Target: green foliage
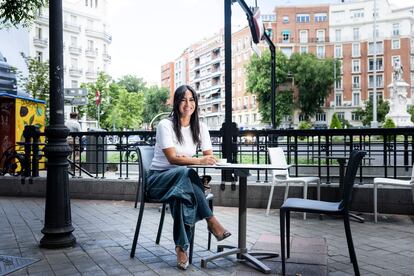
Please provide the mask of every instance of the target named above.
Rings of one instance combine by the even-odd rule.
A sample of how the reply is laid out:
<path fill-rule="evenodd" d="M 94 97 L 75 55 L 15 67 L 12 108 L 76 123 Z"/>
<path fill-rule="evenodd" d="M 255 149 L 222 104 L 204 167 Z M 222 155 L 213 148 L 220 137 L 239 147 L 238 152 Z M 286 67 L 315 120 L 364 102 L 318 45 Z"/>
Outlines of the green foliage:
<path fill-rule="evenodd" d="M 129 92 L 141 92 L 145 90 L 146 88 L 146 82 L 141 78 L 131 75 L 127 75 L 123 76 L 117 81 L 118 85 L 122 86 Z"/>
<path fill-rule="evenodd" d="M 411 121 L 414 122 L 414 106 L 410 106 L 407 111 L 408 111 L 408 112 L 411 116 Z"/>
<path fill-rule="evenodd" d="M 373 104 L 371 99 L 365 103 L 365 109 L 359 108 L 355 111 L 356 115 L 360 116 L 362 118 L 362 122 L 364 126 L 369 126 L 373 118 Z M 377 109 L 377 121 L 380 123 L 384 122 L 385 118 L 385 116 L 389 111 L 389 104 L 386 100 L 385 102 L 381 99 L 378 100 Z"/>
<path fill-rule="evenodd" d="M 25 27 L 30 26 L 31 22 L 36 18 L 36 12 L 48 4 L 48 0 L 0 0 L 0 28 L 8 28 L 13 26 L 16 27 L 19 25 L 21 25 Z"/>
<path fill-rule="evenodd" d="M 271 119 L 271 59 L 270 50 L 263 51 L 261 58 L 254 54 L 246 67 L 247 77 L 247 81 L 246 88 L 247 92 L 257 95 L 257 99 L 259 103 L 259 111 L 262 118 L 262 122 L 270 123 Z M 280 52 L 276 52 L 276 85 L 285 82 L 287 77 L 287 59 L 285 55 Z M 286 103 L 286 98 L 291 97 L 285 93 L 284 93 L 276 98 L 276 123 L 279 125 L 284 115 L 288 115 L 291 114 L 293 107 L 293 103 L 284 107 L 284 109 L 280 109 L 280 103 L 278 106 L 278 101 Z"/>
<path fill-rule="evenodd" d="M 279 126 L 284 116 L 289 116 L 293 115 L 293 101 L 294 103 L 293 96 L 293 92 L 291 91 L 278 91 L 276 95 L 276 125 Z"/>
<path fill-rule="evenodd" d="M 312 128 L 312 124 L 308 121 L 301 121 L 298 126 L 298 129 L 303 130 L 307 129 L 311 129 Z"/>
<path fill-rule="evenodd" d="M 332 85 L 334 81 L 333 71 L 334 73 L 334 62 L 337 62 L 337 68 L 339 68 L 339 62 L 329 58 L 327 59 L 318 59 L 314 54 L 302 54 L 294 53 L 289 60 L 289 68 L 299 92 L 299 96 L 298 103 L 302 113 L 307 120 L 312 116 L 321 111 L 321 106 L 323 106 L 329 93 L 329 89 Z M 339 70 L 337 70 L 337 74 L 339 74 Z"/>
<path fill-rule="evenodd" d="M 171 107 L 169 107 L 166 103 L 169 97 L 169 90 L 166 88 L 160 88 L 157 86 L 153 86 L 146 89 L 145 94 L 145 102 L 142 120 L 146 123 L 150 123 L 153 118 L 158 114 L 163 112 L 167 112 L 171 111 Z"/>
<path fill-rule="evenodd" d="M 382 124 L 383 128 L 396 128 L 396 126 L 392 119 L 390 118 L 386 118 L 386 119 L 383 125 Z"/>
<path fill-rule="evenodd" d="M 142 114 L 144 107 L 144 96 L 142 92 L 138 93 L 131 93 L 127 91 L 123 86 L 118 91 L 118 98 L 112 102 L 114 102 L 111 108 L 108 112 L 108 116 L 106 116 L 104 120 L 105 125 L 110 126 L 117 129 L 135 129 L 139 128 L 142 122 Z"/>
<path fill-rule="evenodd" d="M 330 129 L 342 129 L 342 125 L 340 119 L 338 117 L 337 113 L 335 112 L 332 117 L 330 125 Z"/>

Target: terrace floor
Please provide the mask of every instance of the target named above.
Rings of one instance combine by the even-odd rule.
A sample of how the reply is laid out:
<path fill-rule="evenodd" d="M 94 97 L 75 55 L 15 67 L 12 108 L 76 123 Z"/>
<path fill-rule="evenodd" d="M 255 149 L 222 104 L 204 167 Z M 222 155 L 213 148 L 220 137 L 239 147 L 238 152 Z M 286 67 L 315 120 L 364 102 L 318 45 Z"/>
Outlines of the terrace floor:
<path fill-rule="evenodd" d="M 207 238 L 206 222 L 197 223 L 193 263 L 186 272 L 180 271 L 175 266 L 175 256 L 172 238 L 172 219 L 167 215 L 160 245 L 155 244 L 156 233 L 159 217 L 158 205 L 147 204 L 145 214 L 135 259 L 130 259 L 129 254 L 138 213 L 138 209 L 133 209 L 133 202 L 96 200 L 72 200 L 72 220 L 77 243 L 74 247 L 54 250 L 38 248 L 44 216 L 44 198 L 0 197 L 0 256 L 13 256 L 34 259 L 38 261 L 9 275 L 181 275 L 264 275 L 236 260 L 234 256 L 209 263 L 207 268 L 200 268 L 200 258 L 212 253 L 206 250 Z M 362 275 L 412 275 L 414 270 L 414 216 L 381 216 L 379 223 L 375 224 L 369 214 L 363 214 L 367 219 L 365 223 L 350 222 L 360 269 Z M 342 220 L 329 217 L 320 218 L 309 215 L 305 222 L 299 214 L 292 217 L 291 231 L 296 248 L 292 247 L 291 260 L 287 265 L 288 275 L 353 275 L 353 268 L 349 260 Z M 248 247 L 280 251 L 279 240 L 279 219 L 278 210 L 272 210 L 270 217 L 265 217 L 263 209 L 248 209 L 248 220 L 247 237 Z M 234 235 L 222 243 L 237 244 L 237 208 L 223 207 L 215 207 L 215 213 L 222 222 Z M 272 270 L 273 275 L 280 273 L 280 258 L 264 261 Z M 216 248 L 217 243 L 213 240 L 212 249 Z"/>

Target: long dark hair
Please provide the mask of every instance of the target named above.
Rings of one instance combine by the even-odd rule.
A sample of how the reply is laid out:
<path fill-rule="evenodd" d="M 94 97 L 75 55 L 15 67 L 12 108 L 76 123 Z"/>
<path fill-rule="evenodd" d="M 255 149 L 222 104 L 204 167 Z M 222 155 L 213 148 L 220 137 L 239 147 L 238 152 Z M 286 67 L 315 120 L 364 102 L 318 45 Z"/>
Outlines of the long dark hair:
<path fill-rule="evenodd" d="M 173 109 L 170 116 L 171 116 L 173 124 L 173 129 L 176 135 L 178 142 L 182 145 L 183 137 L 181 131 L 181 120 L 180 122 L 181 115 L 179 110 L 179 106 L 181 102 L 185 95 L 185 91 L 190 91 L 194 99 L 195 107 L 194 111 L 191 116 L 190 121 L 190 129 L 192 134 L 193 142 L 198 145 L 200 144 L 200 129 L 199 125 L 198 106 L 198 100 L 196 92 L 191 86 L 187 85 L 181 85 L 174 91 Z"/>

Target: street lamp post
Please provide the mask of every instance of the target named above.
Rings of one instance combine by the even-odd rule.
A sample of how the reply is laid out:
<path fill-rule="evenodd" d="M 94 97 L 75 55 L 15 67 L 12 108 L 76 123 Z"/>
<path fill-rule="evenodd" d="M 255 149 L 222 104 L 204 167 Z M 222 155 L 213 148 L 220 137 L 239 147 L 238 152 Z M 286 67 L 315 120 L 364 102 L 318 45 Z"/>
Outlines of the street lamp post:
<path fill-rule="evenodd" d="M 374 4 L 373 21 L 373 52 L 374 50 L 373 57 L 373 108 L 373 119 L 371 123 L 371 128 L 376 128 L 378 127 L 377 114 L 377 95 L 376 91 L 377 81 L 377 52 L 377 41 L 376 43 L 377 38 L 376 13 L 377 13 L 376 4 L 376 0 L 374 0 Z"/>
<path fill-rule="evenodd" d="M 62 0 L 49 1 L 49 10 L 50 64 L 50 123 L 45 132 L 48 141 L 44 149 L 45 155 L 47 158 L 47 170 L 46 191 L 44 227 L 41 231 L 44 235 L 40 242 L 40 246 L 46 248 L 57 248 L 68 247 L 74 245 L 76 240 L 72 233 L 74 230 L 71 220 L 71 212 L 69 192 L 68 163 L 67 158 L 71 151 L 66 139 L 69 133 L 69 129 L 64 126 L 64 111 L 63 46 L 62 9 Z"/>
<path fill-rule="evenodd" d="M 271 55 L 271 119 L 272 129 L 276 129 L 276 110 L 275 112 L 276 106 L 276 55 L 276 49 L 274 44 L 269 36 L 265 31 L 263 35 L 264 39 L 267 43 L 268 44 Z"/>

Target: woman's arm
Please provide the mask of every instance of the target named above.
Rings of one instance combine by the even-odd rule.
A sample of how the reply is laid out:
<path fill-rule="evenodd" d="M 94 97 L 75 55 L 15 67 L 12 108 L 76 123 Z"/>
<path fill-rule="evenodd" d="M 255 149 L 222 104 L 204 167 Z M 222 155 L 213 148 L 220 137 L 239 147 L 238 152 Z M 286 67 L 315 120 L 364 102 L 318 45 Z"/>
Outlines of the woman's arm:
<path fill-rule="evenodd" d="M 214 165 L 216 162 L 216 160 L 212 153 L 214 153 L 210 150 L 203 151 L 203 156 L 199 158 L 195 157 L 186 156 L 184 155 L 178 156 L 174 147 L 173 147 L 162 149 L 166 157 L 170 164 L 179 165 L 201 165 L 199 164 L 208 165 Z"/>

